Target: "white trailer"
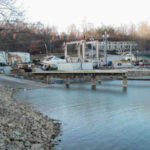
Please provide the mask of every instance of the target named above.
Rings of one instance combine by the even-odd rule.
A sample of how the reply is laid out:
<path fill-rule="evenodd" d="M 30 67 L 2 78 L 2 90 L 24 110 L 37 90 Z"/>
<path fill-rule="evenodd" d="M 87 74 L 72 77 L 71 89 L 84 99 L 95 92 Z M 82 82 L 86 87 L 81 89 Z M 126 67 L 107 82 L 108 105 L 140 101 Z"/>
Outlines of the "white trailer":
<path fill-rule="evenodd" d="M 93 70 L 93 63 L 89 62 L 84 63 L 80 62 L 82 63 L 60 63 L 56 66 L 58 66 L 58 70 L 67 70 L 65 71 L 69 70 L 71 71 L 74 70 Z"/>

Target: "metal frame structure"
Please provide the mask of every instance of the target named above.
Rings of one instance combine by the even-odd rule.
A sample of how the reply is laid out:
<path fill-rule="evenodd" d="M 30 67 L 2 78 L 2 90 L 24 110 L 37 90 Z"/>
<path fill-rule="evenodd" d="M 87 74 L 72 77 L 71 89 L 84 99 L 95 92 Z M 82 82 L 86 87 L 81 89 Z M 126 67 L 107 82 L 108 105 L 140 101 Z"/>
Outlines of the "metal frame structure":
<path fill-rule="evenodd" d="M 80 59 L 82 63 L 84 63 L 86 58 L 86 54 L 85 56 L 86 52 L 86 45 L 89 44 L 96 45 L 96 59 L 99 65 L 99 45 L 100 45 L 99 41 L 90 41 L 80 40 L 82 41 L 78 41 L 66 42 L 65 45 L 65 50 L 64 55 L 65 53 L 65 58 L 66 60 L 69 56 L 68 55 L 68 45 L 71 45 L 76 44 L 77 46 L 77 51 L 78 59 Z M 81 48 L 82 46 L 82 50 Z"/>

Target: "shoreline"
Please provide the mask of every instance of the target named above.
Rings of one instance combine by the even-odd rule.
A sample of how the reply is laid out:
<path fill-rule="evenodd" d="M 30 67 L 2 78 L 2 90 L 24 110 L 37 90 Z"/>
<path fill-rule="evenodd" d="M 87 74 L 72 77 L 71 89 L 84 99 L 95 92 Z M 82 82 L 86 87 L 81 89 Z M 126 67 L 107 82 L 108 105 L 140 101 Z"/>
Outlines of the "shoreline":
<path fill-rule="evenodd" d="M 55 142 L 54 143 L 54 139 L 60 134 L 60 123 L 56 122 L 54 121 L 56 120 L 51 119 L 39 112 L 34 109 L 29 103 L 16 101 L 13 97 L 14 92 L 18 89 L 2 86 L 0 88 L 0 104 L 1 102 L 0 109 L 0 149 L 3 150 L 7 149 L 16 150 L 22 150 L 20 149 L 27 150 L 48 150 L 53 149 L 54 145 L 59 144 Z"/>

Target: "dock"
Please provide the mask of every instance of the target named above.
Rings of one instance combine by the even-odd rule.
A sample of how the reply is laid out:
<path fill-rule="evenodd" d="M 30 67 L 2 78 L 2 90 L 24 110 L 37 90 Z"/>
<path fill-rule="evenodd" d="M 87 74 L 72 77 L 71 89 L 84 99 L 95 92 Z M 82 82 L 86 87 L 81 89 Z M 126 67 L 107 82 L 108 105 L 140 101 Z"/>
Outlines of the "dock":
<path fill-rule="evenodd" d="M 51 77 L 55 77 L 62 78 L 66 79 L 66 87 L 69 88 L 70 86 L 70 79 L 80 78 L 83 77 L 87 76 L 91 78 L 91 80 L 92 88 L 95 89 L 96 87 L 96 81 L 98 80 L 99 83 L 101 83 L 101 76 L 119 77 L 122 77 L 123 83 L 123 87 L 126 88 L 127 86 L 127 75 L 128 71 L 124 70 L 76 70 L 72 71 L 49 71 L 37 72 L 33 72 L 31 73 L 35 76 L 43 76 L 44 78 L 45 83 L 49 83 Z"/>
<path fill-rule="evenodd" d="M 35 72 L 31 72 L 36 75 L 41 75 L 45 74 L 46 75 L 121 75 L 126 73 L 129 71 L 123 70 L 81 70 L 65 71 L 61 71 L 57 70 L 59 71 L 49 71 Z"/>
<path fill-rule="evenodd" d="M 113 70 L 82 70 L 64 71 L 58 71 L 60 70 L 52 71 L 34 72 L 31 73 L 35 76 L 42 76 L 44 79 L 45 83 L 49 83 L 51 77 L 61 78 L 66 79 L 66 87 L 69 88 L 70 86 L 70 79 L 80 78 L 85 77 L 89 77 L 91 80 L 92 88 L 95 89 L 97 81 L 100 83 L 101 83 L 101 78 L 102 76 L 111 77 L 113 79 L 114 77 L 121 78 L 123 82 L 122 83 L 123 88 L 127 88 L 127 84 L 128 76 L 129 74 L 133 76 L 135 78 L 139 75 L 145 74 L 149 76 L 150 76 L 150 70 L 147 69 L 143 70 L 142 69 L 138 70 L 134 70 L 130 69 L 126 70 L 117 70 L 111 69 Z"/>
<path fill-rule="evenodd" d="M 141 75 L 150 76 L 150 70 L 148 69 L 144 69 L 134 70 L 130 69 L 126 70 L 117 70 L 111 69 L 113 70 L 82 70 L 64 71 L 57 70 L 55 71 L 46 71 L 36 72 L 32 72 L 33 76 L 38 77 L 43 77 L 44 81 L 44 82 L 48 84 L 50 81 L 51 77 L 58 78 L 62 78 L 66 80 L 65 84 L 67 89 L 68 88 L 70 87 L 70 79 L 74 79 L 78 78 L 89 77 L 91 80 L 92 89 L 96 89 L 97 80 L 100 85 L 102 79 L 101 78 L 102 76 L 109 77 L 113 79 L 116 77 L 122 79 L 122 84 L 123 88 L 127 88 L 127 82 L 128 78 L 130 79 L 131 77 L 127 77 L 129 76 L 133 76 L 132 77 L 132 79 L 138 79 L 138 76 L 143 76 Z"/>

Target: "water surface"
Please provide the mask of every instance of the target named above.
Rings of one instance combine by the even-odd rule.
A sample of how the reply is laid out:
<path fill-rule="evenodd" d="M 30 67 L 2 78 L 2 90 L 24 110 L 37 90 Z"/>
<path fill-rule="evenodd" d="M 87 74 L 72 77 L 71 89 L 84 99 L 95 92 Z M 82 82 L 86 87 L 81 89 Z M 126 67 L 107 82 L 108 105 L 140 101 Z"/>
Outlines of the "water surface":
<path fill-rule="evenodd" d="M 96 90 L 91 90 L 91 87 L 90 83 L 82 84 L 72 84 L 70 89 L 64 88 L 64 85 L 53 85 L 53 88 L 39 89 L 26 91 L 22 91 L 16 94 L 16 97 L 20 100 L 24 100 L 31 103 L 40 111 L 45 114 L 52 118 L 57 119 L 62 123 L 62 130 L 63 134 L 60 138 L 62 140 L 58 146 L 56 146 L 56 150 L 150 150 L 150 81 L 129 81 L 127 90 L 123 90 L 121 81 L 106 81 L 99 85 L 98 85 Z"/>

